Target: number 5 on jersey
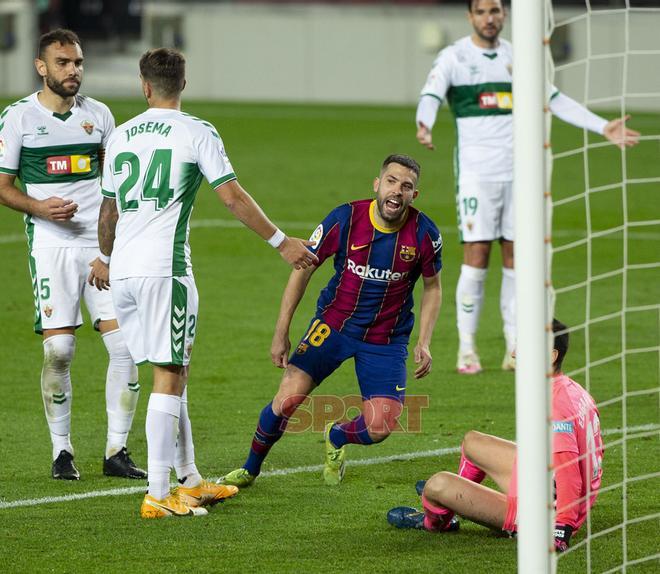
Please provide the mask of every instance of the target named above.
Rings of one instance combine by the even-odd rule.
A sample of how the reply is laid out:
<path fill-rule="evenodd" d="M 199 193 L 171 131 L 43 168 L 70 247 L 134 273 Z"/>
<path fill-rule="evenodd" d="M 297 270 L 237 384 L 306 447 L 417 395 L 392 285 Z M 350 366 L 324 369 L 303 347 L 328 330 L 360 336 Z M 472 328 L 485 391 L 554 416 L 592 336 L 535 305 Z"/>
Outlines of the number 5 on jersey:
<path fill-rule="evenodd" d="M 162 210 L 174 196 L 174 190 L 170 185 L 170 180 L 172 153 L 172 149 L 155 149 L 152 155 L 147 168 L 140 195 L 140 201 L 154 201 L 156 210 Z M 122 212 L 138 210 L 139 204 L 139 199 L 127 199 L 140 179 L 141 169 L 139 157 L 135 154 L 130 152 L 122 152 L 117 155 L 114 161 L 113 168 L 114 175 L 121 175 L 124 170 L 124 165 L 128 165 L 128 174 L 119 187 L 118 192 L 120 203 L 120 208 Z"/>

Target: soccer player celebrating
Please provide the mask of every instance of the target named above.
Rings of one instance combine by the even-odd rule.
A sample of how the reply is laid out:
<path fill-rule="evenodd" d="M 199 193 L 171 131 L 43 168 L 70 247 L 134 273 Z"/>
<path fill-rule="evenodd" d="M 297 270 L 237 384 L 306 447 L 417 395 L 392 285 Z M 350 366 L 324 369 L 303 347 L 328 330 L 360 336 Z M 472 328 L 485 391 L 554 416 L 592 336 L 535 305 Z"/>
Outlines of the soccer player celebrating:
<path fill-rule="evenodd" d="M 455 160 L 456 196 L 459 232 L 464 252 L 463 264 L 456 290 L 457 323 L 459 338 L 457 369 L 461 374 L 475 374 L 482 370 L 475 339 L 481 310 L 492 241 L 500 241 L 503 264 L 500 294 L 500 304 L 506 347 L 502 368 L 511 371 L 516 365 L 511 353 L 515 345 L 515 301 L 513 199 L 512 51 L 511 44 L 499 37 L 505 20 L 505 12 L 501 0 L 467 0 L 468 17 L 474 32 L 442 50 L 436 58 L 421 93 L 416 115 L 418 141 L 427 148 L 434 150 L 431 131 L 440 105 L 446 98 L 456 119 L 457 145 Z M 599 133 L 620 147 L 638 143 L 639 133 L 625 127 L 626 117 L 608 121 L 596 115 L 557 90 L 553 90 L 549 106 L 553 114 L 570 124 Z"/>
<path fill-rule="evenodd" d="M 455 513 L 483 525 L 512 534 L 516 532 L 517 500 L 516 447 L 513 442 L 471 430 L 464 437 L 458 475 L 448 472 L 439 472 L 425 482 L 422 495 L 423 513 L 411 507 L 395 507 L 388 512 L 388 522 L 399 528 L 414 528 L 437 532 L 456 530 L 458 525 L 454 517 Z M 553 362 L 554 372 L 552 394 L 553 462 L 556 499 L 555 547 L 558 552 L 567 549 L 573 532 L 579 529 L 596 499 L 601 482 L 603 449 L 598 412 L 594 399 L 577 383 L 561 372 L 562 363 L 568 348 L 569 338 L 566 325 L 554 319 L 553 324 L 554 339 Z M 487 475 L 500 487 L 502 492 L 480 485 Z"/>
<path fill-rule="evenodd" d="M 151 362 L 153 366 L 153 390 L 149 400 L 146 421 L 149 487 L 141 505 L 141 517 L 146 518 L 203 515 L 206 507 L 236 494 L 238 488 L 210 483 L 202 478 L 195 464 L 193 439 L 187 405 L 188 370 L 198 319 L 198 296 L 192 271 L 189 241 L 189 221 L 195 197 L 204 176 L 222 201 L 237 218 L 276 248 L 287 262 L 300 269 L 318 260 L 306 247 L 310 242 L 288 237 L 267 218 L 253 199 L 239 184 L 218 132 L 211 124 L 180 111 L 182 91 L 185 85 L 185 59 L 178 51 L 161 48 L 146 52 L 139 61 L 142 87 L 149 109 L 117 128 L 107 145 L 98 233 L 104 261 L 96 260 L 88 280 L 100 289 L 106 289 L 111 279 L 114 305 L 131 354 L 137 363 Z M 173 465 L 181 486 L 172 494 L 169 490 L 169 477 Z"/>
<path fill-rule="evenodd" d="M 59 28 L 40 37 L 36 68 L 43 81 L 41 90 L 9 106 L 0 116 L 0 203 L 24 213 L 29 247 L 29 263 L 36 308 L 34 330 L 43 336 L 44 359 L 41 377 L 41 390 L 53 448 L 52 478 L 76 481 L 80 476 L 73 459 L 74 451 L 70 437 L 72 389 L 70 367 L 75 351 L 75 330 L 82 324 L 81 305 L 84 301 L 96 329 L 100 331 L 109 356 L 106 383 L 106 403 L 108 426 L 103 472 L 107 475 L 140 479 L 147 474 L 136 466 L 125 449 L 139 394 L 138 374 L 117 324 L 110 293 L 96 291 L 85 284 L 90 262 L 98 256 L 97 221 L 100 202 L 100 172 L 104 148 L 114 127 L 114 119 L 105 104 L 78 94 L 83 74 L 83 54 L 77 34 Z M 21 192 L 14 183 L 18 175 L 27 193 Z"/>
<path fill-rule="evenodd" d="M 417 379 L 430 373 L 432 360 L 429 346 L 441 303 L 441 236 L 434 222 L 410 205 L 418 195 L 417 186 L 420 170 L 416 161 L 405 155 L 392 155 L 386 158 L 373 185 L 376 198 L 361 200 L 339 206 L 328 215 L 313 233 L 311 250 L 319 257 L 319 264 L 333 255 L 335 274 L 319 296 L 316 315 L 290 358 L 289 327 L 295 311 L 317 266 L 293 271 L 284 292 L 271 348 L 271 359 L 275 365 L 285 370 L 278 392 L 261 413 L 248 456 L 243 466 L 227 474 L 222 480 L 226 484 L 247 486 L 255 480 L 270 449 L 281 437 L 293 412 L 317 386 L 346 360 L 353 357 L 363 402 L 362 414 L 345 423 L 329 423 L 325 433 L 326 457 L 323 474 L 326 484 L 337 485 L 343 479 L 346 443 L 369 445 L 385 440 L 397 423 L 405 398 L 407 342 L 414 323 L 412 288 L 421 274 L 424 288 L 421 306 L 419 338 L 414 350 Z"/>

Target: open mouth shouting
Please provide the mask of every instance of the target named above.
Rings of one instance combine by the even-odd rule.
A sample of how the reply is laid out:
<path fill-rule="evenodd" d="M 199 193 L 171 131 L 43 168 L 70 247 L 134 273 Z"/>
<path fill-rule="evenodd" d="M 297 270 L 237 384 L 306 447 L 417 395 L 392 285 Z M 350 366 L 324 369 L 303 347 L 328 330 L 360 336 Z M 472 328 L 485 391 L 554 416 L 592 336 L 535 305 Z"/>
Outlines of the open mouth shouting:
<path fill-rule="evenodd" d="M 403 200 L 399 197 L 390 197 L 384 201 L 381 210 L 381 214 L 384 220 L 395 220 L 400 216 L 403 209 Z"/>

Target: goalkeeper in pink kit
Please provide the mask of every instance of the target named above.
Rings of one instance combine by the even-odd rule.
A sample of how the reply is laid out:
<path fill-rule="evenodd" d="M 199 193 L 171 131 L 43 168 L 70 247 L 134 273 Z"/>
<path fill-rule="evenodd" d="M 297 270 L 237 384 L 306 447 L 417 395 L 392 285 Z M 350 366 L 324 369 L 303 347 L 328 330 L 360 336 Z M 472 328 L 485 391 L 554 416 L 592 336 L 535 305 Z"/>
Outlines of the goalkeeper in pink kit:
<path fill-rule="evenodd" d="M 418 491 L 422 496 L 423 512 L 410 507 L 395 507 L 388 512 L 388 522 L 396 527 L 424 529 L 433 532 L 453 531 L 458 529 L 457 514 L 483 525 L 512 534 L 516 532 L 517 505 L 516 446 L 513 442 L 472 430 L 464 436 L 458 474 L 440 471 L 425 482 L 418 482 Z M 602 470 L 603 444 L 600 432 L 599 414 L 594 400 L 584 388 L 561 372 L 561 366 L 568 347 L 567 326 L 554 319 L 553 381 L 552 398 L 553 461 L 556 513 L 554 537 L 556 551 L 567 550 L 572 535 L 584 522 L 588 512 L 595 502 L 601 484 Z M 487 475 L 500 487 L 500 492 L 480 484 Z"/>

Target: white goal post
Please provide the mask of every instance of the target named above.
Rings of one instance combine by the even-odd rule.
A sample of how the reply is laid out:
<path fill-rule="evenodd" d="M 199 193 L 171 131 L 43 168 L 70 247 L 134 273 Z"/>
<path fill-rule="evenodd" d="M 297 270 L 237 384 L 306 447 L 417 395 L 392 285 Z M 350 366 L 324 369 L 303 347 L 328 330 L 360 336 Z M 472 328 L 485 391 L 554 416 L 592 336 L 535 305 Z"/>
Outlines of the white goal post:
<path fill-rule="evenodd" d="M 550 379 L 551 311 L 546 286 L 549 276 L 549 263 L 545 240 L 548 235 L 547 202 L 546 185 L 549 180 L 546 159 L 547 123 L 546 54 L 548 41 L 544 41 L 546 29 L 545 0 L 512 0 L 513 75 L 514 125 L 514 181 L 516 282 L 517 349 L 516 354 L 516 437 L 518 448 L 518 572 L 545 574 L 552 572 L 552 508 L 549 504 L 551 489 L 549 468 L 551 454 L 549 429 L 550 405 Z"/>
<path fill-rule="evenodd" d="M 557 571 L 618 573 L 660 562 L 654 530 L 660 519 L 656 486 L 660 477 L 660 316 L 660 169 L 657 152 L 660 141 L 660 75 L 660 46 L 656 35 L 660 22 L 660 4 L 622 0 L 606 4 L 586 0 L 578 7 L 558 9 L 556 19 L 551 0 L 512 0 L 514 135 L 514 170 L 517 343 L 516 374 L 516 438 L 518 445 L 518 572 L 551 574 Z M 551 326 L 555 305 L 572 334 L 572 359 L 579 367 L 566 373 L 576 378 L 596 400 L 604 426 L 605 444 L 605 472 L 598 499 L 602 512 L 588 513 L 580 536 L 562 556 L 555 555 L 553 539 L 554 513 L 552 491 L 551 404 L 552 380 L 550 354 L 554 340 Z M 549 98 L 556 77 L 586 106 L 611 108 L 607 115 L 626 119 L 630 108 L 634 109 L 633 127 L 642 132 L 634 149 L 618 149 L 597 135 L 593 140 L 585 131 L 572 142 L 563 134 L 557 140 L 559 151 L 551 152 Z M 555 67 L 550 50 L 550 35 L 558 29 L 557 55 L 561 58 Z M 552 168 L 560 185 L 550 194 Z M 568 228 L 553 225 L 553 210 L 558 223 L 564 222 Z M 584 267 L 577 273 L 576 261 Z"/>

